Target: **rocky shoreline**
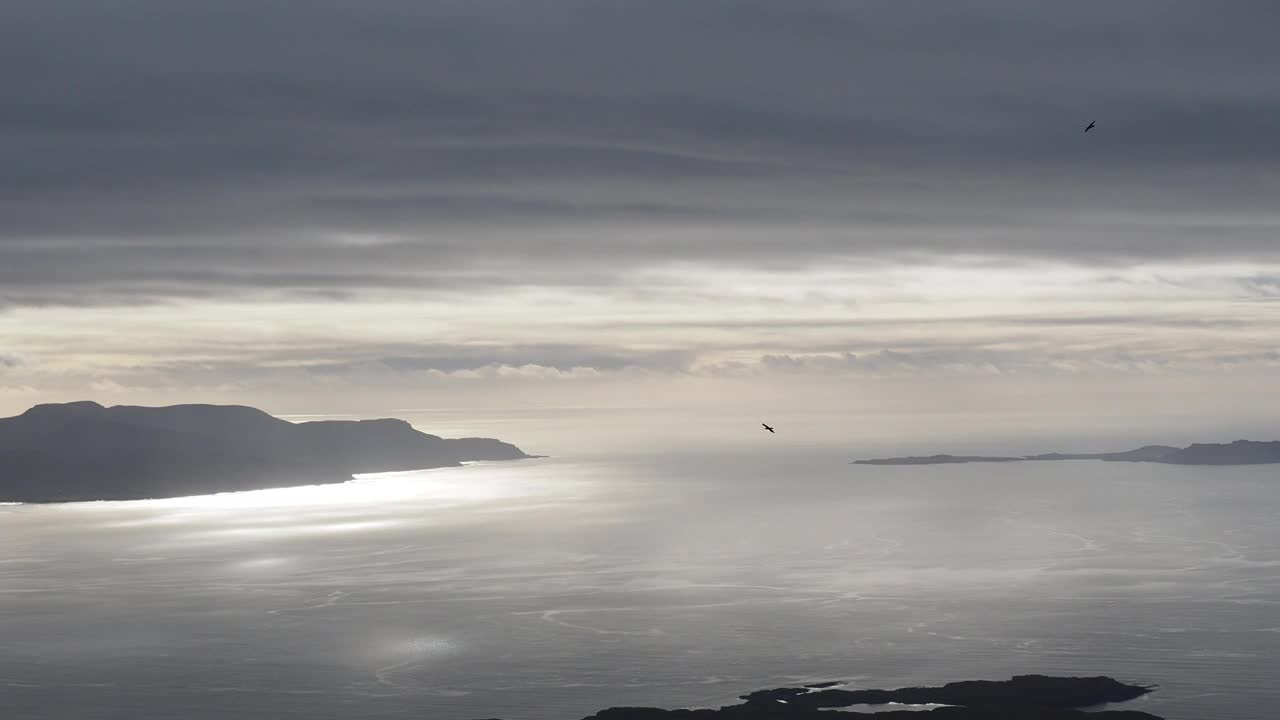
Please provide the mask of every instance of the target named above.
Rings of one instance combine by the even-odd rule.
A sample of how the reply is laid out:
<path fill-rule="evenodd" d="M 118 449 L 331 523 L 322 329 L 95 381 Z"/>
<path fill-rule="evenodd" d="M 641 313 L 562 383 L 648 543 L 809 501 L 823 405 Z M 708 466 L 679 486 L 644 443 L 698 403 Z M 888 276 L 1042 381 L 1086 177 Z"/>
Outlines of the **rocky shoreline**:
<path fill-rule="evenodd" d="M 675 710 L 641 707 L 616 707 L 601 711 L 583 720 L 830 720 L 834 717 L 864 717 L 887 720 L 1162 720 L 1158 716 L 1135 710 L 1085 710 L 1136 699 L 1154 690 L 1152 686 L 1127 684 L 1108 677 L 1056 677 L 1023 674 L 1004 681 L 958 681 L 938 687 L 910 687 L 893 690 L 845 689 L 842 680 L 760 691 L 741 696 L 742 703 L 717 709 Z M 935 706 L 930 709 L 894 709 L 890 703 L 917 706 Z M 857 710 L 834 710 L 858 706 Z"/>

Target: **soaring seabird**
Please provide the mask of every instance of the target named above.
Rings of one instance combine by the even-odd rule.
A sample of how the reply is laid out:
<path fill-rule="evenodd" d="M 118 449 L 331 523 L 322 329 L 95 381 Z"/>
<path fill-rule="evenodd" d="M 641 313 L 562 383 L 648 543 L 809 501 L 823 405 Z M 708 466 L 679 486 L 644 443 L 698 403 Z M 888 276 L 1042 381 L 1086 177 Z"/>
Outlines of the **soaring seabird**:
<path fill-rule="evenodd" d="M 1085 129 L 1084 132 L 1086 133 L 1096 125 L 1096 123 L 1097 122 L 1091 121 Z"/>
<path fill-rule="evenodd" d="M 771 433 L 775 432 L 774 428 L 771 427 L 766 424 L 762 423 L 762 425 L 765 429 Z"/>

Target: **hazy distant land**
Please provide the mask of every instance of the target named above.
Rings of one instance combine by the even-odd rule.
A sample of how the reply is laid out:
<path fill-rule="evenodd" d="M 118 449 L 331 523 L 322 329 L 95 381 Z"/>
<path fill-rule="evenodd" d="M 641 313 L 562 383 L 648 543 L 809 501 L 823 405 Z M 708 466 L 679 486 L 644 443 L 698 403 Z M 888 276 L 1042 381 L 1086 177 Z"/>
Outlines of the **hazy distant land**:
<path fill-rule="evenodd" d="M 1149 462 L 1186 465 L 1239 465 L 1280 463 L 1280 441 L 1265 442 L 1237 440 L 1227 444 L 1193 444 L 1183 448 L 1160 445 L 1150 445 L 1127 451 L 1106 453 L 1051 453 L 1023 456 L 962 456 L 942 454 L 857 460 L 853 464 L 882 465 L 918 465 L 987 462 L 1013 462 L 1087 459 L 1120 462 Z"/>
<path fill-rule="evenodd" d="M 467 461 L 531 458 L 515 445 L 488 438 L 447 439 L 417 431 L 404 421 L 393 419 L 291 423 L 248 406 L 182 405 L 168 407 L 106 406 L 86 401 L 63 404 L 38 405 L 19 416 L 0 419 L 0 502 L 48 502 L 158 498 L 282 487 L 347 482 L 356 473 L 388 472 L 455 466 Z"/>

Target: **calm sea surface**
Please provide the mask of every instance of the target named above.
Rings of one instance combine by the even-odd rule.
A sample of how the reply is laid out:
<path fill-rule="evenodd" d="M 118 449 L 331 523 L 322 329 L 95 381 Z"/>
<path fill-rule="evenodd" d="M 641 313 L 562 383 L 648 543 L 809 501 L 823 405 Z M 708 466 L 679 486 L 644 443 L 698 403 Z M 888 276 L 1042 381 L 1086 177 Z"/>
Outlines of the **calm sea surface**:
<path fill-rule="evenodd" d="M 846 451 L 771 452 L 764 446 L 750 452 L 634 455 L 616 460 L 553 459 L 364 478 L 351 484 L 160 501 L 0 507 L 0 710 L 5 718 L 217 718 L 574 720 L 609 705 L 715 706 L 746 691 L 805 681 L 849 678 L 872 688 L 1007 676 L 1018 673 L 1104 674 L 1161 688 L 1132 706 L 1174 719 L 1269 719 L 1280 705 L 1280 466 L 1201 468 L 1083 461 L 888 468 L 849 466 Z"/>

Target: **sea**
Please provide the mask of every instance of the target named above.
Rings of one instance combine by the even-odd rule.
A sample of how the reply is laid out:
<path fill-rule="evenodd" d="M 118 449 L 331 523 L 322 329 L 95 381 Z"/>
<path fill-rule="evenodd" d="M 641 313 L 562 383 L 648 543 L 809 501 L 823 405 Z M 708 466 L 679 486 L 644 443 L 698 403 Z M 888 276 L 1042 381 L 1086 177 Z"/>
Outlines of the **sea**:
<path fill-rule="evenodd" d="M 41 719 L 576 720 L 608 706 L 718 707 L 752 690 L 831 680 L 881 689 L 1028 674 L 1103 675 L 1158 688 L 1126 706 L 1174 720 L 1262 720 L 1280 708 L 1280 466 L 1194 467 L 1084 461 L 884 467 L 849 464 L 862 451 L 1073 451 L 1075 446 L 1010 447 L 996 439 L 954 448 L 880 436 L 873 446 L 797 439 L 784 421 L 771 436 L 748 417 L 685 424 L 669 417 L 650 439 L 635 428 L 607 443 L 590 433 L 608 420 L 567 411 L 554 429 L 516 413 L 478 428 L 416 410 L 422 429 L 487 430 L 550 458 L 361 477 L 351 483 L 172 499 L 0 507 L 0 717 Z"/>

